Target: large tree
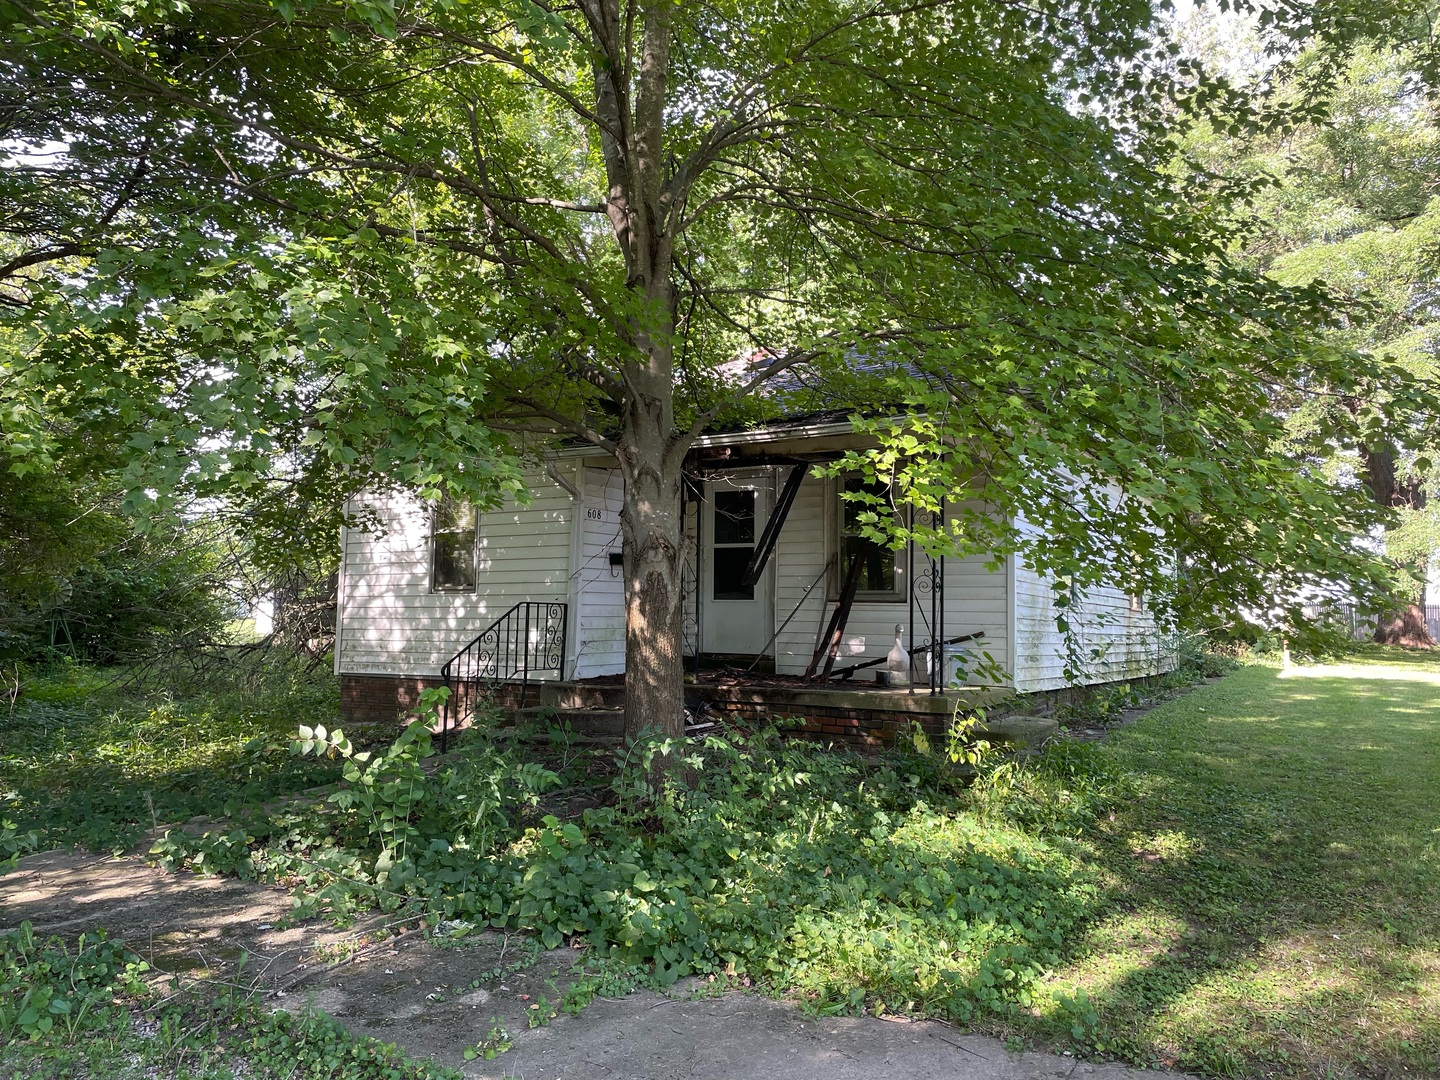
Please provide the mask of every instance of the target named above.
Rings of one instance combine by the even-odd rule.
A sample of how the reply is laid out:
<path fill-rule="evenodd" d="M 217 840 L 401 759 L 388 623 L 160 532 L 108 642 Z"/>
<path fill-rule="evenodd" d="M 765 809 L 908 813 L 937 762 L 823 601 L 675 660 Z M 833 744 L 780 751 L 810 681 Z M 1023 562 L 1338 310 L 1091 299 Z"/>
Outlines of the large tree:
<path fill-rule="evenodd" d="M 1381 572 L 1349 543 L 1376 515 L 1304 467 L 1308 446 L 1277 450 L 1276 393 L 1320 381 L 1371 402 L 1369 366 L 1317 340 L 1329 308 L 1320 289 L 1282 287 L 1231 263 L 1232 193 L 1212 176 L 1176 165 L 1176 133 L 1227 93 L 1155 38 L 1148 3 L 826 0 L 787 3 L 452 0 L 325 2 L 0 0 L 6 162 L 0 220 L 20 252 L 0 269 L 0 286 L 28 336 L 8 362 L 7 394 L 31 393 L 122 448 L 135 512 L 175 491 L 251 501 L 262 525 L 313 524 L 347 495 L 399 485 L 491 501 L 519 486 L 516 458 L 548 438 L 581 438 L 615 455 L 626 481 L 627 731 L 681 725 L 681 463 L 706 426 L 801 409 L 853 410 L 881 446 L 852 462 L 921 506 L 981 497 L 988 511 L 957 513 L 919 539 L 951 551 L 1010 551 L 1009 513 L 1020 508 L 1042 529 L 1026 556 L 1075 588 L 1114 579 L 1178 612 L 1295 597 L 1306 582 L 1342 579 L 1379 589 Z M 17 412 L 5 434 L 13 462 L 53 451 Z M 1316 446 L 1355 442 L 1372 418 L 1365 409 L 1311 433 Z M 1177 548 L 1189 570 L 1174 589 Z M 876 537 L 896 540 L 877 511 Z"/>
<path fill-rule="evenodd" d="M 1259 259 L 1281 281 L 1323 280 L 1337 294 L 1368 305 L 1368 309 L 1341 330 L 1347 344 L 1380 357 L 1407 376 L 1433 382 L 1440 353 L 1440 300 L 1435 287 L 1440 268 L 1440 203 L 1434 189 L 1440 157 L 1440 93 L 1415 50 L 1363 49 L 1351 57 L 1324 123 L 1299 129 L 1275 155 L 1276 171 L 1286 178 L 1268 209 L 1272 228 L 1270 243 L 1255 248 Z M 1379 432 L 1359 449 L 1356 473 L 1380 505 L 1396 511 L 1385 535 L 1389 555 L 1415 569 L 1416 585 L 1409 603 L 1377 621 L 1376 640 L 1393 644 L 1433 646 L 1422 606 L 1430 562 L 1440 545 L 1440 529 L 1430 497 L 1440 476 L 1431 465 L 1437 450 L 1432 429 L 1399 427 Z M 1353 400 L 1330 405 L 1353 409 Z"/>
<path fill-rule="evenodd" d="M 1439 271 L 1440 200 L 1434 192 L 1440 155 L 1440 103 L 1427 44 L 1407 38 L 1403 25 L 1388 27 L 1389 39 L 1352 40 L 1343 52 L 1314 48 L 1280 71 L 1276 93 L 1292 101 L 1314 82 L 1316 70 L 1328 73 L 1329 91 L 1311 120 L 1277 132 L 1247 131 L 1240 138 L 1201 126 L 1191 147 L 1212 166 L 1232 176 L 1269 176 L 1272 181 L 1255 200 L 1253 223 L 1243 242 L 1241 260 L 1286 284 L 1321 282 L 1348 314 L 1331 332 L 1339 345 L 1375 358 L 1404 384 L 1435 381 L 1440 353 L 1440 314 L 1435 285 Z M 1365 486 L 1379 505 L 1392 512 L 1384 530 L 1387 554 L 1415 573 L 1407 604 L 1377 621 L 1376 640 L 1397 644 L 1434 645 L 1419 605 L 1429 564 L 1440 545 L 1440 520 L 1430 499 L 1437 484 L 1435 431 L 1424 422 L 1375 428 L 1359 447 L 1338 448 L 1327 466 L 1338 482 Z M 1292 403 L 1291 423 L 1299 428 L 1322 421 L 1325 413 L 1363 407 L 1355 398 L 1312 387 Z M 1256 52 L 1257 38 L 1240 31 L 1232 40 L 1211 42 L 1207 50 L 1222 66 L 1234 67 L 1237 54 Z"/>

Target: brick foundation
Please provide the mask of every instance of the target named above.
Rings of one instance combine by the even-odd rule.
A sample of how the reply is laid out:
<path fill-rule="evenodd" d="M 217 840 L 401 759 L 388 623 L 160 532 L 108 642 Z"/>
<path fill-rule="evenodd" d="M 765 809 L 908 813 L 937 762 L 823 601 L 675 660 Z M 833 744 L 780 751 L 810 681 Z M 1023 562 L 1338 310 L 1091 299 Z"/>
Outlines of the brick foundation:
<path fill-rule="evenodd" d="M 340 677 L 340 714 L 343 722 L 349 724 L 387 724 L 399 722 L 403 717 L 412 715 L 418 707 L 421 690 L 444 684 L 439 679 L 363 674 L 345 674 Z"/>
<path fill-rule="evenodd" d="M 720 716 L 757 723 L 780 717 L 782 726 L 803 737 L 873 749 L 884 747 L 915 725 L 932 735 L 942 735 L 956 710 L 987 705 L 1011 696 L 1007 692 L 975 691 L 933 696 L 901 690 L 831 689 L 793 689 L 781 687 L 721 687 L 687 684 L 686 696 L 703 696 Z M 347 724 L 396 724 L 415 714 L 422 689 L 444 685 L 438 677 L 349 674 L 341 676 L 341 718 Z M 622 703 L 623 687 L 617 684 L 543 682 L 530 685 L 526 704 L 551 706 L 561 709 L 617 707 Z M 505 709 L 519 706 L 519 686 L 509 683 L 495 688 L 490 700 Z"/>
<path fill-rule="evenodd" d="M 763 687 L 738 687 L 719 689 L 706 695 L 717 712 L 724 716 L 755 722 L 778 718 L 782 727 L 801 737 L 874 750 L 893 744 L 897 737 L 917 727 L 934 737 L 943 735 L 956 711 L 979 707 L 1010 695 L 983 691 L 954 693 L 932 696 L 924 692 L 820 689 L 803 690 Z"/>
<path fill-rule="evenodd" d="M 444 683 L 439 677 L 401 676 L 375 674 L 342 674 L 340 678 L 340 714 L 343 722 L 354 725 L 399 723 L 414 717 L 418 709 L 420 694 L 425 689 L 442 687 Z M 557 708 L 605 707 L 619 705 L 624 687 L 536 681 L 528 685 L 526 705 L 550 705 Z M 489 701 L 502 708 L 517 708 L 520 703 L 520 685 L 502 684 L 490 690 Z"/>

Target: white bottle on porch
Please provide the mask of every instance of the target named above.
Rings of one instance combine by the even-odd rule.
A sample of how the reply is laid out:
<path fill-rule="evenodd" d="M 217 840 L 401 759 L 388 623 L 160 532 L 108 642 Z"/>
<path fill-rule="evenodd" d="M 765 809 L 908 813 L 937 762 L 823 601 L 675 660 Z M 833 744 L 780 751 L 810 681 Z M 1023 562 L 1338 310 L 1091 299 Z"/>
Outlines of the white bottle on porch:
<path fill-rule="evenodd" d="M 895 624 L 895 642 L 893 647 L 887 655 L 886 669 L 888 673 L 890 685 L 895 686 L 909 685 L 911 674 L 911 659 L 902 642 L 903 624 Z"/>

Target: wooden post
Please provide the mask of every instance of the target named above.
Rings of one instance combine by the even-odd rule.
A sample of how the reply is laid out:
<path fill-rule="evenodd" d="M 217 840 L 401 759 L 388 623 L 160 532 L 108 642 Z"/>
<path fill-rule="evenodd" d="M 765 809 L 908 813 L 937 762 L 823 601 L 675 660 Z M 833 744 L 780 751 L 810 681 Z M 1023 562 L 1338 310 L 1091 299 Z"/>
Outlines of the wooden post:
<path fill-rule="evenodd" d="M 858 552 L 847 572 L 837 608 L 826 630 L 825 639 L 817 649 L 805 673 L 805 679 L 813 679 L 823 654 L 826 658 L 820 679 L 828 678 L 838 654 L 840 639 L 852 608 L 863 564 L 864 551 Z"/>

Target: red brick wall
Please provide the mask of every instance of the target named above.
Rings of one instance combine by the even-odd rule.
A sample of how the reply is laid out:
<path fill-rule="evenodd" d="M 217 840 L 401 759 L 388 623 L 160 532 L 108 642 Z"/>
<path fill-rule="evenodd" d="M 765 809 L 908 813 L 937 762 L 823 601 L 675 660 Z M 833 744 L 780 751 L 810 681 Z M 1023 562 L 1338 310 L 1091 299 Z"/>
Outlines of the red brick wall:
<path fill-rule="evenodd" d="M 846 708 L 809 703 L 799 708 L 793 701 L 733 700 L 706 687 L 687 686 L 687 694 L 697 693 L 710 698 L 710 707 L 722 717 L 757 722 L 779 717 L 783 726 L 797 735 L 822 741 L 835 741 L 858 748 L 877 749 L 892 743 L 916 723 L 931 736 L 943 735 L 951 719 L 948 708 L 938 712 L 917 710 L 913 701 L 908 709 L 884 709 L 884 698 L 877 698 L 874 707 Z M 414 713 L 423 688 L 444 685 L 438 677 L 349 674 L 341 675 L 341 718 L 347 724 L 393 724 Z M 620 704 L 621 687 L 549 683 L 530 686 L 528 704 L 554 703 L 562 708 L 613 706 Z M 494 688 L 490 701 L 502 708 L 518 706 L 519 685 L 507 684 Z M 1025 696 L 1032 707 L 1042 701 L 1053 705 L 1062 697 L 1095 691 L 1093 687 L 1075 691 L 1060 691 Z M 1148 684 L 1158 680 L 1144 679 L 1133 683 Z"/>
<path fill-rule="evenodd" d="M 445 685 L 439 677 L 396 676 L 371 674 L 342 674 L 340 681 L 340 713 L 342 722 L 350 724 L 390 724 L 413 718 L 418 707 L 420 692 Z M 501 708 L 518 706 L 519 685 L 505 684 L 491 690 L 490 700 Z M 532 683 L 530 704 L 538 703 L 539 692 Z"/>
<path fill-rule="evenodd" d="M 443 685 L 438 678 L 432 679 L 381 675 L 343 674 L 340 681 L 340 714 L 343 722 L 353 724 L 385 724 L 397 722 L 404 716 L 412 714 L 418 706 L 420 692 L 428 687 Z"/>
<path fill-rule="evenodd" d="M 822 741 L 838 741 L 861 748 L 878 749 L 893 742 L 898 733 L 908 731 L 916 721 L 931 735 L 943 734 L 949 715 L 927 715 L 911 712 L 807 705 L 804 716 L 795 715 L 795 706 L 715 700 L 710 705 L 721 716 L 762 722 L 779 715 L 796 734 Z M 418 705 L 420 692 L 428 687 L 444 685 L 439 678 L 359 674 L 341 675 L 341 719 L 346 724 L 393 724 L 413 715 Z M 518 705 L 518 686 L 497 686 L 492 702 L 503 707 Z"/>
<path fill-rule="evenodd" d="M 918 723 L 929 735 L 943 735 L 948 718 L 903 712 L 871 709 L 845 709 L 813 705 L 807 707 L 804 716 L 780 715 L 781 724 L 795 734 L 823 742 L 837 741 L 857 748 L 878 749 L 893 744 L 898 734 L 909 731 L 912 724 Z M 711 707 L 722 716 L 755 721 L 768 720 L 776 715 L 776 710 L 749 703 L 714 701 Z"/>

